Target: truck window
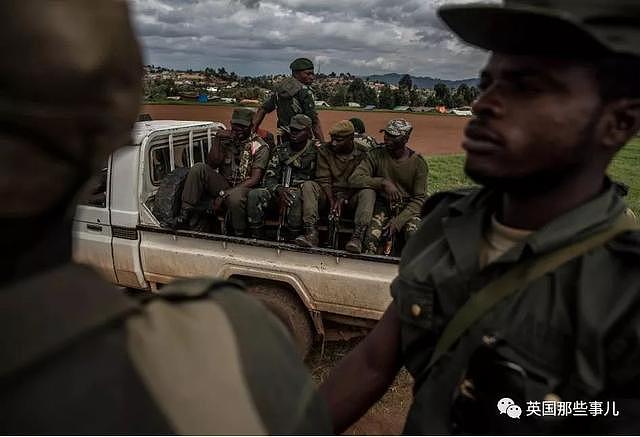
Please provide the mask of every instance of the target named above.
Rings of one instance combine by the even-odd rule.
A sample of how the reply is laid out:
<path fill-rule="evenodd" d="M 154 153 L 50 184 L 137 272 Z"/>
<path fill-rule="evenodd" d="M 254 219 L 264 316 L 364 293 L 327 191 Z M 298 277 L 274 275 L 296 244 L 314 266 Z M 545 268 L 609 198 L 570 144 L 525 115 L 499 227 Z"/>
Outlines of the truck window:
<path fill-rule="evenodd" d="M 168 139 L 151 147 L 150 152 L 150 171 L 152 183 L 157 186 L 165 176 L 171 172 L 169 145 Z M 183 167 L 190 168 L 190 156 L 188 135 L 181 135 L 173 137 L 173 143 L 175 168 Z M 207 142 L 207 138 L 193 138 L 193 163 L 205 162 L 208 151 Z"/>
<path fill-rule="evenodd" d="M 91 206 L 102 208 L 106 208 L 107 188 L 107 175 L 108 169 L 106 164 L 99 173 L 91 178 L 87 183 L 85 191 L 80 197 L 79 204 Z"/>

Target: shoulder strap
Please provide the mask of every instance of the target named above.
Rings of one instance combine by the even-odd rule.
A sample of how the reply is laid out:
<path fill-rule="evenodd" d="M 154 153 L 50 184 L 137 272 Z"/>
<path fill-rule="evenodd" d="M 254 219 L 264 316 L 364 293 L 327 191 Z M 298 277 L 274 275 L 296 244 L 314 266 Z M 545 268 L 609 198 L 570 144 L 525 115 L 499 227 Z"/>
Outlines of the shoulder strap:
<path fill-rule="evenodd" d="M 458 310 L 448 324 L 437 342 L 434 352 L 426 370 L 432 367 L 462 336 L 470 327 L 500 302 L 524 288 L 532 282 L 569 261 L 591 250 L 604 244 L 618 235 L 628 231 L 640 230 L 640 224 L 625 214 L 621 214 L 610 227 L 573 244 L 562 247 L 552 252 L 516 265 L 501 276 L 487 285 L 469 298 L 465 304 Z"/>
<path fill-rule="evenodd" d="M 287 166 L 291 165 L 291 163 L 292 163 L 306 151 L 312 143 L 312 141 L 307 141 L 306 145 L 299 151 L 289 157 L 284 163 Z"/>

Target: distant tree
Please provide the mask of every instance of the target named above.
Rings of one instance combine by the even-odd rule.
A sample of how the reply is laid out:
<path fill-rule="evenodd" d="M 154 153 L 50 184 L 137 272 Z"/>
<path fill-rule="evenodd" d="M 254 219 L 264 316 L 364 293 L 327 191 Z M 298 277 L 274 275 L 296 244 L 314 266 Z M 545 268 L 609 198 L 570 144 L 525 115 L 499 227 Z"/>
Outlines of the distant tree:
<path fill-rule="evenodd" d="M 405 89 L 399 89 L 393 90 L 394 106 L 403 106 L 408 105 L 410 104 L 409 97 L 409 92 Z"/>
<path fill-rule="evenodd" d="M 399 88 L 402 89 L 407 90 L 411 90 L 412 88 L 412 80 L 410 75 L 406 74 L 404 74 L 400 80 L 398 84 Z"/>
<path fill-rule="evenodd" d="M 334 94 L 330 96 L 329 100 L 329 104 L 333 106 L 346 106 L 347 100 L 347 87 L 343 86 L 339 86 Z"/>
<path fill-rule="evenodd" d="M 434 85 L 434 89 L 436 100 L 438 105 L 443 105 L 447 107 L 452 107 L 453 103 L 451 93 L 451 91 L 449 87 L 443 83 L 438 83 Z"/>
<path fill-rule="evenodd" d="M 362 79 L 357 78 L 351 82 L 347 88 L 347 100 L 359 103 L 361 105 L 366 105 L 367 95 L 367 87 Z"/>
<path fill-rule="evenodd" d="M 394 96 L 393 92 L 389 86 L 389 85 L 385 84 L 381 90 L 379 96 L 378 95 L 379 104 L 378 106 L 382 108 L 391 109 L 394 107 Z"/>

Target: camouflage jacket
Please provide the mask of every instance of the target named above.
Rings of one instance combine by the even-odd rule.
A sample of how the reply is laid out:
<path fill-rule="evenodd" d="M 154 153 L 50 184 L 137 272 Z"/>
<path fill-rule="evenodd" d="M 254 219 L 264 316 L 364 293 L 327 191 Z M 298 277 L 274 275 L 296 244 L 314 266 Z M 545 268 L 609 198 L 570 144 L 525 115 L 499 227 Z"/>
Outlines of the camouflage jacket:
<path fill-rule="evenodd" d="M 219 172 L 227 179 L 231 186 L 235 186 L 243 182 L 251 175 L 251 171 L 257 168 L 265 170 L 267 166 L 269 158 L 269 148 L 268 144 L 258 136 L 254 134 L 243 143 L 239 143 L 234 141 L 230 141 L 223 144 L 224 150 L 224 160 L 218 167 Z"/>
<path fill-rule="evenodd" d="M 277 147 L 271 157 L 265 173 L 264 182 L 264 187 L 271 191 L 275 190 L 277 186 L 282 184 L 283 171 L 288 164 L 292 168 L 291 180 L 291 186 L 296 186 L 305 181 L 314 179 L 316 170 L 319 143 L 314 140 L 309 140 L 302 152 L 291 150 L 289 143 L 284 143 Z"/>

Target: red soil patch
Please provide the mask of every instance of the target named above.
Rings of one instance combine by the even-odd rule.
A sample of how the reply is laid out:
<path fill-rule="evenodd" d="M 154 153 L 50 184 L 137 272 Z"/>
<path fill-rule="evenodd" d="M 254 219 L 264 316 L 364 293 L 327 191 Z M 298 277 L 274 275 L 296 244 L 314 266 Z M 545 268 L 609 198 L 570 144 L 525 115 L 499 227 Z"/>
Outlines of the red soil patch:
<path fill-rule="evenodd" d="M 414 128 L 409 145 L 416 151 L 426 155 L 434 155 L 464 153 L 460 146 L 463 136 L 462 132 L 468 120 L 466 117 L 432 115 L 388 112 L 342 111 L 325 110 L 318 112 L 325 134 L 334 123 L 340 120 L 356 117 L 363 120 L 368 133 L 381 141 L 383 136 L 378 131 L 384 127 L 389 120 L 395 118 L 404 118 L 413 124 Z M 155 119 L 196 120 L 218 121 L 228 124 L 233 107 L 229 106 L 187 105 L 144 105 L 140 112 L 147 112 Z M 275 132 L 276 121 L 275 112 L 265 118 L 262 127 Z"/>

